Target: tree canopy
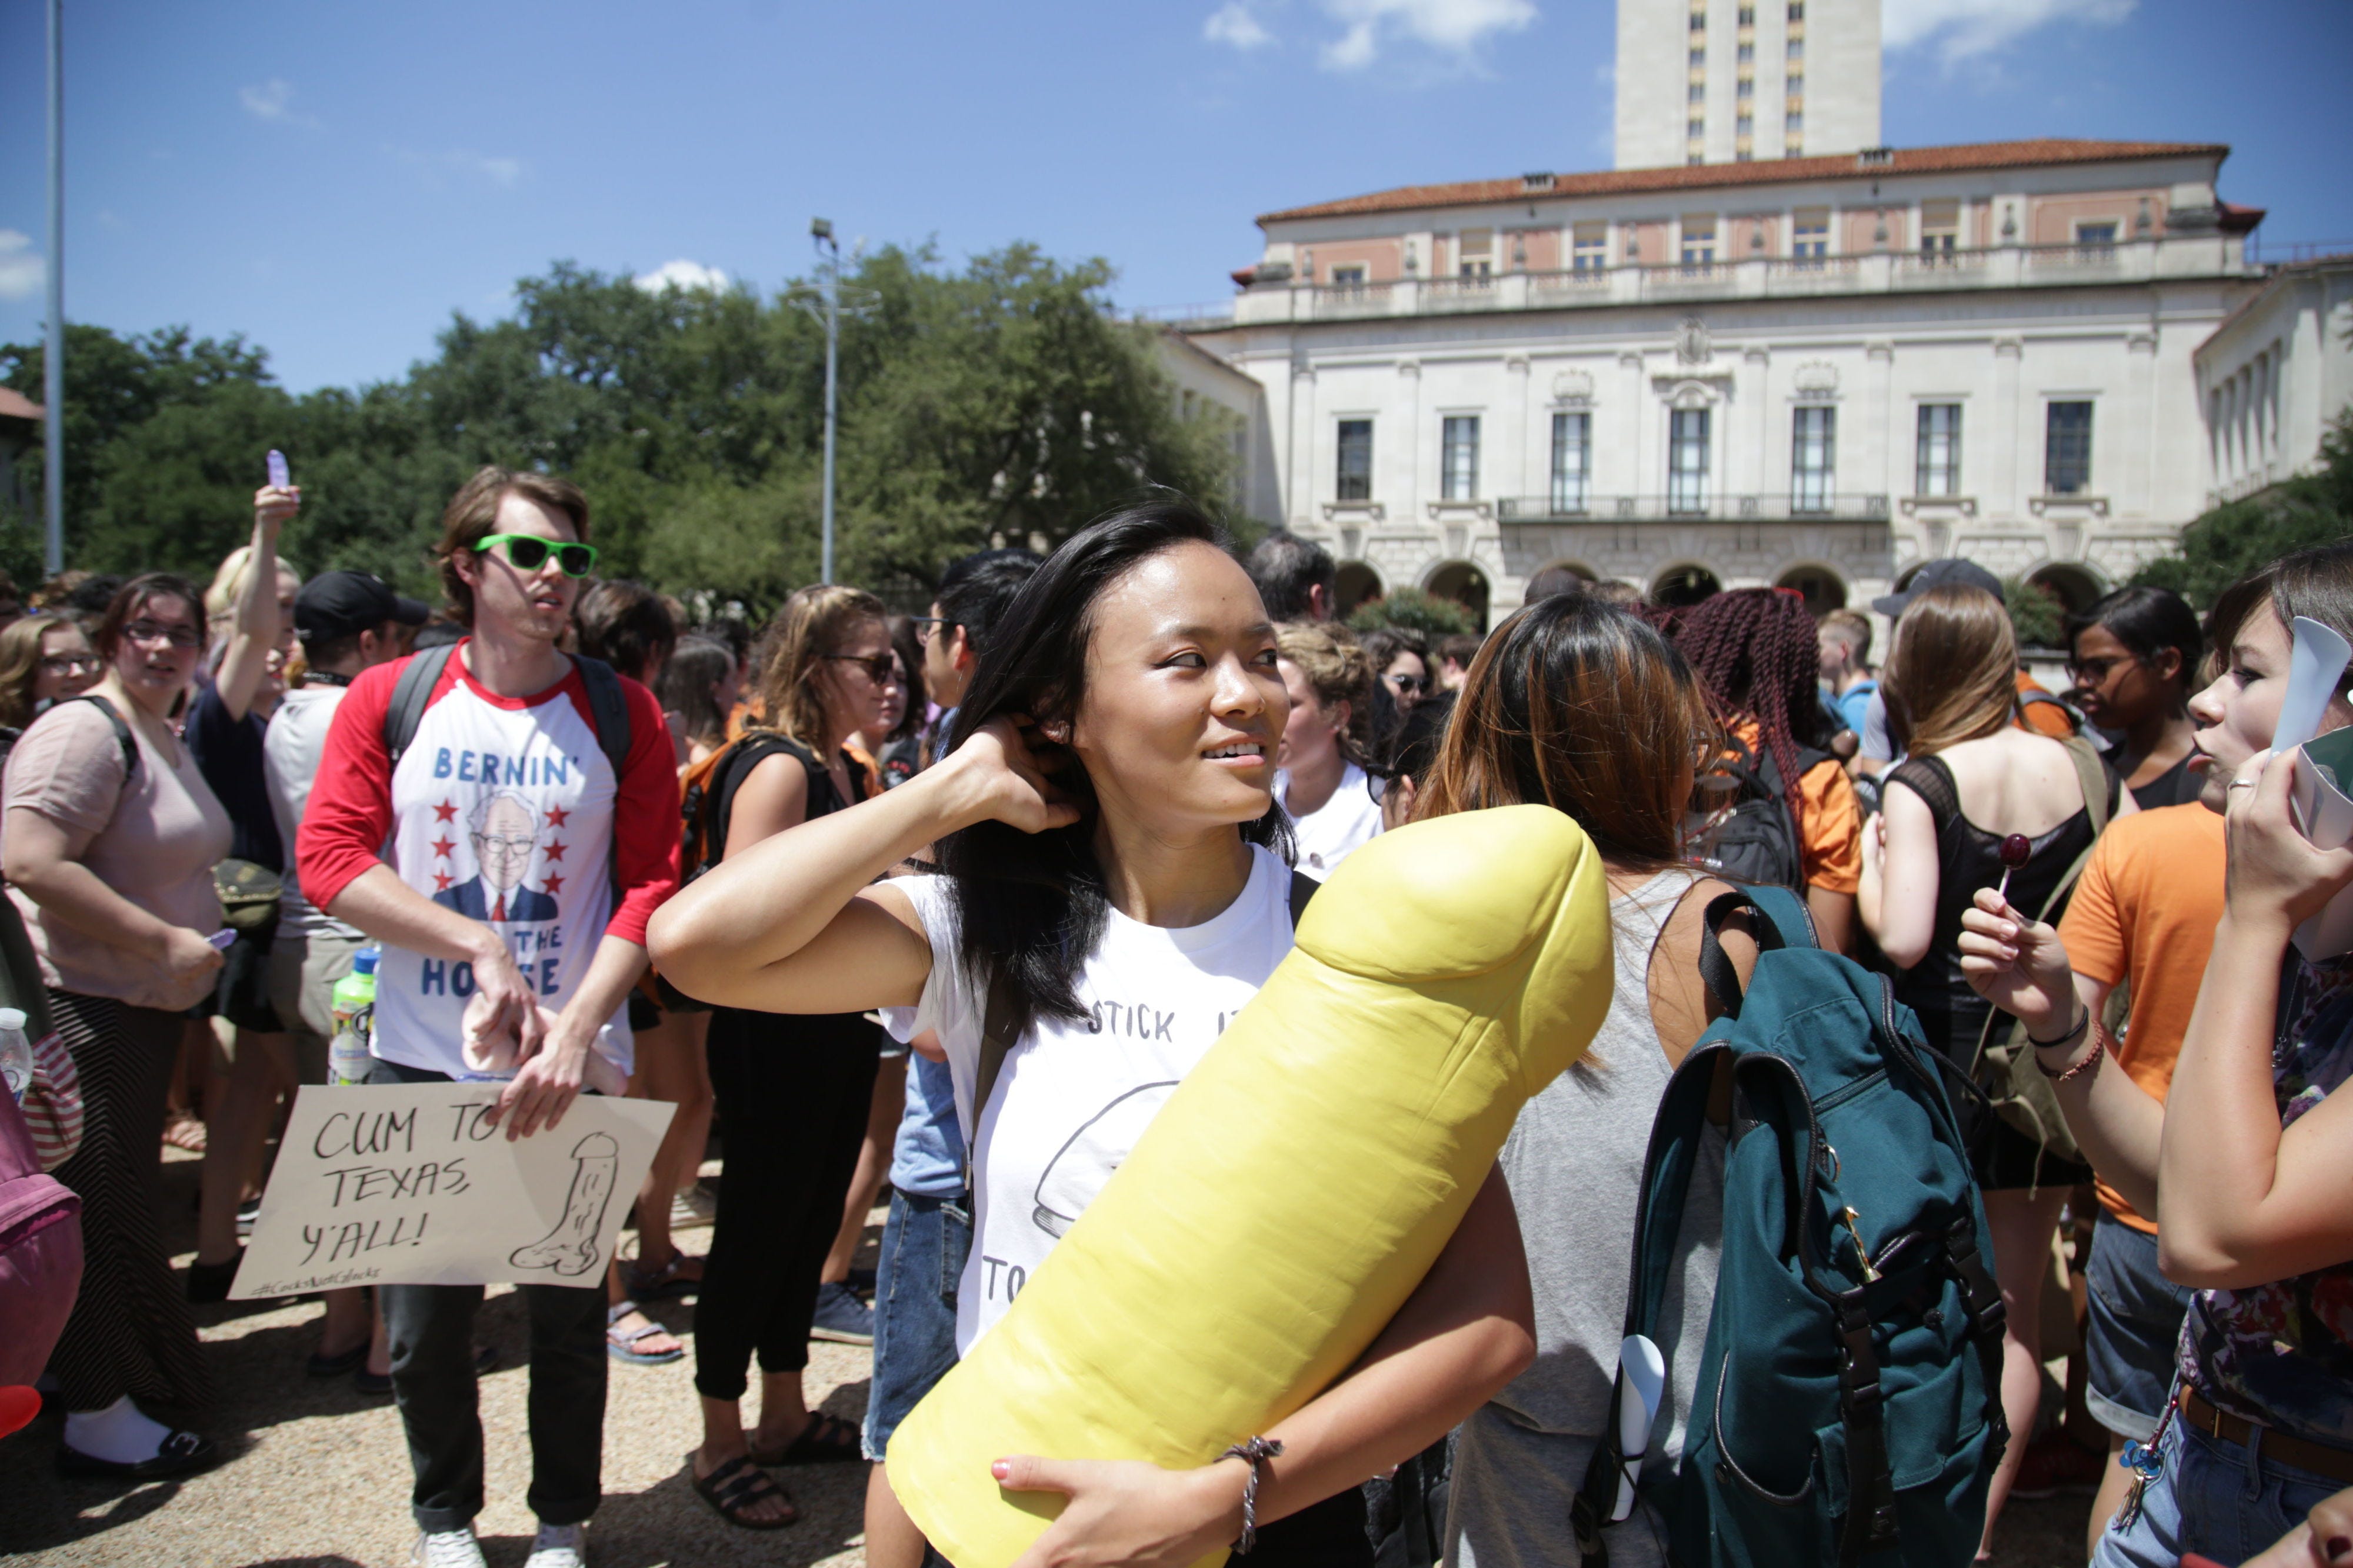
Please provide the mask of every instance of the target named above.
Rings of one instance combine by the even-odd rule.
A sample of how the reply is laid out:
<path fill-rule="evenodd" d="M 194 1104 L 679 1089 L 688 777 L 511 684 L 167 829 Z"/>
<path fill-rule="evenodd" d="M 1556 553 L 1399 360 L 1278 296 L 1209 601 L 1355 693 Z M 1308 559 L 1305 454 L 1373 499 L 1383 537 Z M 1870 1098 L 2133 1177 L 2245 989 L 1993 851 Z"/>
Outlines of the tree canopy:
<path fill-rule="evenodd" d="M 425 559 L 444 503 L 467 474 L 486 462 L 565 473 L 586 488 L 603 571 L 688 596 L 765 608 L 818 574 L 824 331 L 785 288 L 765 300 L 747 289 L 649 291 L 630 280 L 562 263 L 519 284 L 513 314 L 489 323 L 456 314 L 429 359 L 396 382 L 291 396 L 271 378 L 265 352 L 240 338 L 193 340 L 185 328 L 123 335 L 95 325 L 69 328 L 66 409 L 68 563 L 98 571 L 173 568 L 203 577 L 247 534 L 266 449 L 284 450 L 305 502 L 284 549 L 301 571 L 364 567 L 421 592 L 433 582 Z M 1148 328 L 1115 320 L 1101 299 L 1112 273 L 1101 260 L 1064 265 L 1019 245 L 949 271 L 929 249 L 882 248 L 844 272 L 872 305 L 841 325 L 837 503 L 838 574 L 917 603 L 949 559 L 996 541 L 1055 542 L 1144 486 L 1168 486 L 1221 511 L 1230 463 L 1220 426 L 1180 416 Z M 38 395 L 43 350 L 37 344 L 0 346 L 0 384 Z"/>
<path fill-rule="evenodd" d="M 2211 509 L 2186 526 L 2175 553 L 2145 563 L 2133 581 L 2170 588 L 2202 608 L 2211 606 L 2219 592 L 2246 573 L 2294 550 L 2353 535 L 2353 408 L 2339 416 L 2322 440 L 2319 469 L 2274 485 L 2256 496 Z"/>

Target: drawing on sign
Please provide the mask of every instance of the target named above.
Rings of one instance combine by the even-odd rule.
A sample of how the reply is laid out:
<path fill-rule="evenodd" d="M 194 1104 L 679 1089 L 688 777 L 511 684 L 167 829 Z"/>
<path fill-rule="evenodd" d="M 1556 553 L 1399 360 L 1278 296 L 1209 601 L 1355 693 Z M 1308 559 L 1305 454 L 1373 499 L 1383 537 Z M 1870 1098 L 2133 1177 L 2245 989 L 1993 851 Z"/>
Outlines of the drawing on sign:
<path fill-rule="evenodd" d="M 611 1137 L 601 1131 L 585 1135 L 572 1151 L 575 1166 L 565 1211 L 545 1237 L 515 1250 L 509 1260 L 519 1268 L 549 1268 L 560 1277 L 571 1277 L 587 1272 L 601 1260 L 598 1238 L 607 1207 L 614 1192 L 618 1164 L 618 1147 Z"/>

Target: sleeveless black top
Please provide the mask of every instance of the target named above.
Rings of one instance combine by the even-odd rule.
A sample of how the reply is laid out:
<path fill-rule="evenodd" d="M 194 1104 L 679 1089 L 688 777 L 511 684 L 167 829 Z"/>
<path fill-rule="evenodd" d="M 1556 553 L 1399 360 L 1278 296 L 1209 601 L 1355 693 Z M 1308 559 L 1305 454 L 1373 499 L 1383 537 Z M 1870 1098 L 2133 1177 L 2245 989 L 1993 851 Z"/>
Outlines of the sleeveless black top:
<path fill-rule="evenodd" d="M 1923 960 L 1894 980 L 1897 998 L 1918 1014 L 1930 1043 L 1965 1066 L 1974 1055 L 1978 1035 L 1991 1009 L 1962 975 L 1958 945 L 1962 919 L 1978 889 L 1999 885 L 2004 871 L 1999 851 L 2004 835 L 1989 832 L 1963 816 L 1951 772 L 1940 756 L 1911 758 L 1887 775 L 1913 789 L 1928 806 L 1936 826 L 1939 852 L 1939 879 L 1934 934 Z M 2037 915 L 2071 866 L 2094 838 L 2088 812 L 2081 807 L 2059 825 L 2033 840 L 2031 860 L 2010 877 L 2008 901 L 2029 915 Z M 2105 768 L 2111 817 L 2118 803 L 2120 784 L 2112 770 Z"/>

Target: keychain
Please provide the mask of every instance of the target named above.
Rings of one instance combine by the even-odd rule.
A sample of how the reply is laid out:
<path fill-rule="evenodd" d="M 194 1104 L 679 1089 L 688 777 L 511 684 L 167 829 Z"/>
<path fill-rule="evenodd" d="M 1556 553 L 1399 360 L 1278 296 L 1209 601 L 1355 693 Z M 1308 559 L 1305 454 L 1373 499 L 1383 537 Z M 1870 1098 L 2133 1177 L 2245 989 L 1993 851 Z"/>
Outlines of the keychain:
<path fill-rule="evenodd" d="M 2129 1529 L 2139 1515 L 2145 1486 L 2163 1474 L 2163 1461 L 2158 1446 L 2178 1407 L 2170 1403 L 2147 1442 L 2127 1441 L 2117 1462 L 2135 1476 L 2125 1499 L 2116 1512 L 2111 1529 L 2118 1533 Z"/>

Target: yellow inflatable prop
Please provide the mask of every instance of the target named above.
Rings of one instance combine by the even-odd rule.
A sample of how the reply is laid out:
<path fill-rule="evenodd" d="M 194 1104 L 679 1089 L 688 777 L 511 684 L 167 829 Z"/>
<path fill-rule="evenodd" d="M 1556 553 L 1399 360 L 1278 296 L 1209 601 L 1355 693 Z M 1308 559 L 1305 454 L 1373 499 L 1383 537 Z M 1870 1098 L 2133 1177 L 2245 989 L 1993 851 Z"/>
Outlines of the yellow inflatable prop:
<path fill-rule="evenodd" d="M 1003 1492 L 988 1469 L 1003 1455 L 1143 1459 L 1168 1468 L 1195 1468 L 1299 1408 L 1357 1359 L 1422 1279 L 1489 1171 L 1523 1103 L 1582 1054 L 1609 1005 L 1612 983 L 1607 900 L 1598 852 L 1569 817 L 1540 805 L 1453 815 L 1409 826 L 1354 852 L 1308 907 L 1294 950 L 1168 1100 L 1124 1163 L 1025 1286 L 1008 1311 L 893 1433 L 887 1467 L 895 1492 L 933 1544 L 958 1568 L 1008 1568 L 1060 1509 L 1058 1494 Z"/>

